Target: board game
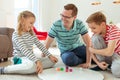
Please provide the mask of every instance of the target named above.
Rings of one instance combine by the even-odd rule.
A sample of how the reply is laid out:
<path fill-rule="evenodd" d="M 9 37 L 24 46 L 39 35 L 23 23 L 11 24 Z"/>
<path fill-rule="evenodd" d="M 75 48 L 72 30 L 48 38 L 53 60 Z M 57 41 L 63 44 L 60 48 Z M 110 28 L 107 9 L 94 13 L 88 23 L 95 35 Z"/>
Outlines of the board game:
<path fill-rule="evenodd" d="M 79 68 L 75 67 L 71 67 L 67 68 L 64 66 L 65 67 L 60 67 L 47 69 L 42 72 L 44 73 L 38 74 L 38 77 L 43 80 L 104 80 L 104 76 L 100 73 L 96 71 L 94 71 L 87 69 Z"/>

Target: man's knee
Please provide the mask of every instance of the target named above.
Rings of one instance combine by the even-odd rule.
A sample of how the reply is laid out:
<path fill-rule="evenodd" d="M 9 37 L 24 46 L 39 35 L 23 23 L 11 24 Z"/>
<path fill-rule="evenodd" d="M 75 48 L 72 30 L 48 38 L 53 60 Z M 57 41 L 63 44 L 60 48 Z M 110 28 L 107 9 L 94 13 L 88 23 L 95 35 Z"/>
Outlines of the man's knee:
<path fill-rule="evenodd" d="M 73 60 L 74 54 L 69 53 L 71 54 L 68 53 L 68 55 L 66 52 L 64 55 L 63 53 L 61 57 L 65 65 L 72 66 L 74 66 L 74 58 Z"/>

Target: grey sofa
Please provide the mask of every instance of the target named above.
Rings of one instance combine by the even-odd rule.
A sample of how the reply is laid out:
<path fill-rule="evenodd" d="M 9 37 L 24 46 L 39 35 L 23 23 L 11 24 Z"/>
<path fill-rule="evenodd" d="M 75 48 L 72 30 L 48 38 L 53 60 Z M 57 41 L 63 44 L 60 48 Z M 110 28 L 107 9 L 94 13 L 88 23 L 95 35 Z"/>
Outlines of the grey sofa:
<path fill-rule="evenodd" d="M 0 62 L 3 61 L 7 61 L 8 59 L 8 57 L 12 57 L 13 50 L 12 39 L 12 34 L 14 30 L 13 28 L 1 27 L 0 28 Z"/>

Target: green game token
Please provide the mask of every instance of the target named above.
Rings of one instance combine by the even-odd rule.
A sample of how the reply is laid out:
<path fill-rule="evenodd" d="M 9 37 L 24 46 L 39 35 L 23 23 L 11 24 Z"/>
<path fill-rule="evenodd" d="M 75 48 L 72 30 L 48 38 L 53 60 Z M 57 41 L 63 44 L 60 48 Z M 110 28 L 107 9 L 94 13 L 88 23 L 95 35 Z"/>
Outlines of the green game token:
<path fill-rule="evenodd" d="M 60 68 L 61 71 L 64 71 L 64 68 Z"/>

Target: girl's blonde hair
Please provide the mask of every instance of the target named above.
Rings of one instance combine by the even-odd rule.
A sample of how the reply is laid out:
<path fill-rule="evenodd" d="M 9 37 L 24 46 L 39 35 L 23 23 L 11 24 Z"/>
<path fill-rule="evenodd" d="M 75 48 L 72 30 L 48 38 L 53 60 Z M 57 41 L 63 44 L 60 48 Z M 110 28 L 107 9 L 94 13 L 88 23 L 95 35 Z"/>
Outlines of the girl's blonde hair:
<path fill-rule="evenodd" d="M 24 29 L 25 23 L 24 25 L 24 20 L 28 18 L 33 17 L 35 18 L 35 16 L 32 12 L 28 11 L 24 11 L 20 13 L 18 17 L 18 23 L 17 27 L 18 35 L 20 35 L 21 36 Z M 33 34 L 33 30 L 31 30 L 29 31 L 32 36 Z"/>

